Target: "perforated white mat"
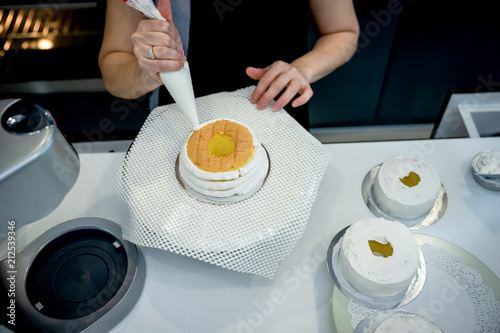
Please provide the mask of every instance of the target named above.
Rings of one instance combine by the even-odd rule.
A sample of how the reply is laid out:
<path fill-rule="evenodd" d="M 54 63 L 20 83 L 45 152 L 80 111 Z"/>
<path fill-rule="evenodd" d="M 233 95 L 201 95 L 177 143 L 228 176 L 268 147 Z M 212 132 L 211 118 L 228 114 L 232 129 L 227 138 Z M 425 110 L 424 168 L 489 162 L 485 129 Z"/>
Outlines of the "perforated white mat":
<path fill-rule="evenodd" d="M 191 131 L 189 124 L 175 104 L 158 107 L 151 112 L 126 156 L 115 182 L 115 196 L 125 239 L 139 245 L 162 249 L 194 258 L 232 270 L 273 278 L 281 260 L 290 253 L 306 226 L 317 190 L 331 157 L 330 153 L 311 135 L 283 110 L 274 113 L 270 108 L 260 111 L 249 102 L 254 86 L 233 92 L 227 92 L 201 97 L 196 100 L 200 122 L 222 118 L 232 118 L 252 128 L 268 151 L 270 157 L 271 169 L 267 180 L 262 188 L 248 199 L 233 204 L 213 204 L 200 201 L 189 195 L 179 184 L 175 174 L 175 162 L 181 148 Z"/>

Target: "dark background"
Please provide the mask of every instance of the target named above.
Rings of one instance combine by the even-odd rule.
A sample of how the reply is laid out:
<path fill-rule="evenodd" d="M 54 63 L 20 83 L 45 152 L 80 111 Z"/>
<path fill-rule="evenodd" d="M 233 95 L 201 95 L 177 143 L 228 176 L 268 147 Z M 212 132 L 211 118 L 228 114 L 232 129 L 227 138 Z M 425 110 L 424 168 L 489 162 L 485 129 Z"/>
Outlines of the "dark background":
<path fill-rule="evenodd" d="M 358 51 L 349 62 L 313 86 L 315 94 L 309 104 L 310 127 L 435 123 L 448 91 L 459 88 L 490 90 L 500 87 L 500 20 L 495 15 L 494 2 L 484 0 L 470 1 L 432 1 L 426 0 L 396 1 L 354 0 L 361 30 Z M 97 59 L 104 25 L 105 1 L 71 0 L 43 2 L 33 0 L 7 1 L 0 2 L 0 83 L 0 98 L 24 97 L 31 100 L 52 112 L 61 130 L 73 141 L 80 141 L 134 138 L 148 113 L 147 99 L 132 101 L 115 98 L 104 91 L 102 85 L 83 89 L 61 89 L 57 91 L 32 90 L 26 83 L 43 83 L 64 80 L 100 79 Z M 50 50 L 38 50 L 32 46 L 40 36 L 7 28 L 9 12 L 14 7 L 14 15 L 26 14 L 33 7 L 36 15 L 45 16 L 46 21 L 60 19 L 70 28 L 53 35 L 54 48 Z M 311 46 L 315 39 L 315 27 L 310 23 L 309 34 Z M 81 7 L 81 3 L 90 5 Z"/>
<path fill-rule="evenodd" d="M 361 30 L 358 52 L 348 63 L 321 81 L 314 84 L 315 95 L 310 104 L 311 111 L 310 115 L 311 127 L 329 126 L 434 123 L 449 89 L 474 89 L 479 88 L 483 91 L 490 91 L 500 86 L 500 22 L 494 8 L 494 1 L 435 1 L 423 0 L 401 1 L 378 1 L 354 0 Z M 398 12 L 392 8 L 399 8 L 400 14 L 386 15 L 391 12 Z"/>

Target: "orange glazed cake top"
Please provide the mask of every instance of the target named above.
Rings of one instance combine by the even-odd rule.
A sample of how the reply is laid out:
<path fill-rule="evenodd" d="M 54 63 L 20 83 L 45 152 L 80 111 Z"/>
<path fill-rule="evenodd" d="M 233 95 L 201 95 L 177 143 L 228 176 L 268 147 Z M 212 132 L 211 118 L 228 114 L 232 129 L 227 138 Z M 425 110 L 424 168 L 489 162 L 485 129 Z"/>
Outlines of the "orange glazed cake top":
<path fill-rule="evenodd" d="M 254 148 L 252 136 L 248 128 L 238 123 L 228 120 L 223 119 L 208 124 L 204 126 L 199 130 L 193 132 L 187 142 L 186 148 L 188 157 L 199 169 L 214 173 L 232 171 L 237 170 L 247 164 L 254 154 Z"/>

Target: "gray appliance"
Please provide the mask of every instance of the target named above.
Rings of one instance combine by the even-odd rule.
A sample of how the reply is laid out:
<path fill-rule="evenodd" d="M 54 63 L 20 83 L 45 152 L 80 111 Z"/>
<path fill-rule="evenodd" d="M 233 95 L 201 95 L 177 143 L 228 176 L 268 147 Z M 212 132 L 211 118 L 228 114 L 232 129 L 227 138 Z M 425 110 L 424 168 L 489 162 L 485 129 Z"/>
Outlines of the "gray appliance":
<path fill-rule="evenodd" d="M 8 246 L 7 255 L 0 263 L 0 299 L 7 312 L 0 320 L 0 331 L 10 330 L 16 332 L 106 332 L 114 326 L 131 311 L 142 291 L 145 279 L 145 262 L 139 248 L 121 238 L 121 226 L 111 221 L 99 218 L 85 217 L 62 222 L 37 237 L 22 249 L 16 249 L 16 232 L 26 224 L 35 223 L 52 212 L 61 202 L 77 180 L 80 168 L 80 161 L 76 151 L 59 130 L 50 112 L 31 102 L 19 99 L 0 100 L 0 238 L 2 246 Z"/>
<path fill-rule="evenodd" d="M 75 183 L 80 169 L 80 162 L 77 154 L 73 147 L 64 137 L 58 129 L 50 113 L 39 106 L 28 101 L 17 99 L 0 100 L 0 221 L 16 220 L 17 225 L 29 223 L 45 216 L 56 208 Z"/>

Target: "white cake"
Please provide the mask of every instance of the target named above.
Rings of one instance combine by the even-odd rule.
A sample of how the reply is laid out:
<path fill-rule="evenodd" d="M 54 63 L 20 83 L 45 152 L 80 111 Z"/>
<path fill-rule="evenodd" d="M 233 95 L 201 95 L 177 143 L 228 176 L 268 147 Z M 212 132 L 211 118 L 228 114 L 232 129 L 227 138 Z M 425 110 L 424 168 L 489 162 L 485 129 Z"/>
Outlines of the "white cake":
<path fill-rule="evenodd" d="M 481 174 L 500 174 L 500 151 L 485 150 L 473 157 L 472 166 L 475 172 Z"/>
<path fill-rule="evenodd" d="M 442 331 L 434 324 L 425 318 L 421 316 L 415 314 L 407 313 L 397 313 L 382 321 L 377 327 L 374 331 L 374 333 L 442 333 Z"/>
<path fill-rule="evenodd" d="M 225 198 L 235 195 L 243 195 L 253 190 L 261 184 L 266 177 L 269 167 L 268 157 L 257 136 L 252 130 L 237 121 L 228 119 L 219 119 L 200 125 L 191 133 L 179 155 L 179 173 L 184 183 L 197 192 L 203 195 L 216 198 Z"/>
<path fill-rule="evenodd" d="M 420 259 L 419 249 L 414 236 L 406 226 L 399 222 L 386 220 L 382 218 L 370 218 L 353 223 L 346 231 L 343 237 L 339 254 L 339 265 L 343 276 L 353 287 L 363 294 L 373 297 L 387 297 L 399 295 L 403 296 L 415 275 L 418 268 Z"/>
<path fill-rule="evenodd" d="M 433 206 L 439 194 L 441 184 L 438 172 L 430 165 L 422 161 L 417 160 L 405 155 L 398 155 L 384 162 L 378 171 L 374 181 L 373 192 L 373 197 L 379 208 L 392 217 L 402 219 L 414 219 L 419 218 L 429 213 Z"/>

